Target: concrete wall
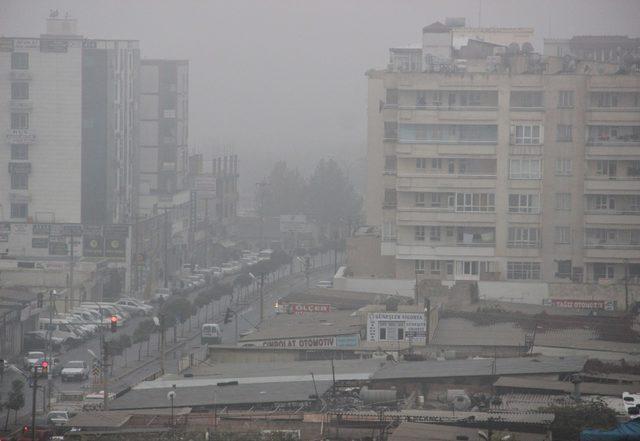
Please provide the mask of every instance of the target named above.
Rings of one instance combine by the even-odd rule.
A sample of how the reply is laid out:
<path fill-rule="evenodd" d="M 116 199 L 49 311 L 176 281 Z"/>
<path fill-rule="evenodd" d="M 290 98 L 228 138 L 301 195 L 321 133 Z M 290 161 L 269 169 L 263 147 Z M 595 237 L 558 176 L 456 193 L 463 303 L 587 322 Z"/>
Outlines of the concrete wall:
<path fill-rule="evenodd" d="M 396 295 L 413 298 L 415 291 L 415 279 L 407 279 L 348 277 L 344 277 L 345 267 L 341 267 L 334 277 L 334 288 L 340 290 L 349 291 L 366 292 L 374 294 L 379 294 Z"/>
<path fill-rule="evenodd" d="M 395 264 L 393 256 L 382 256 L 380 252 L 381 246 L 380 236 L 362 236 L 352 237 L 347 240 L 347 265 L 350 273 L 356 276 L 375 277 L 391 278 L 395 276 L 395 272 L 394 268 Z"/>

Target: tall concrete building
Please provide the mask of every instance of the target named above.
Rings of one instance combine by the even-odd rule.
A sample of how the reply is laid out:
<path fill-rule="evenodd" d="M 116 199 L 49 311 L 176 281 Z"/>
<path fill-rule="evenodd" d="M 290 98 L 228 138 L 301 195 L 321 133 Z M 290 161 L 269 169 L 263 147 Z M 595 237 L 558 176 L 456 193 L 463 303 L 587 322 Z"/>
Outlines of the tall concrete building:
<path fill-rule="evenodd" d="M 75 19 L 51 17 L 47 21 L 47 33 L 37 38 L 0 38 L 0 102 L 4 103 L 0 115 L 0 130 L 5 136 L 5 148 L 0 149 L 0 167 L 10 172 L 0 174 L 0 220 L 16 222 L 105 224 L 130 222 L 137 206 L 135 177 L 137 170 L 137 82 L 139 58 L 138 43 L 134 41 L 88 40 L 77 34 Z"/>
<path fill-rule="evenodd" d="M 159 207 L 171 206 L 188 199 L 188 184 L 187 180 L 188 166 L 188 62 L 181 60 L 143 60 L 141 64 L 140 129 L 140 179 L 139 194 L 140 216 L 145 217 L 156 213 Z"/>
<path fill-rule="evenodd" d="M 388 69 L 368 71 L 368 174 L 365 207 L 368 224 L 380 227 L 380 253 L 391 274 L 399 278 L 421 277 L 454 280 L 493 280 L 566 282 L 593 282 L 640 277 L 640 75 L 637 58 L 627 57 L 623 64 L 572 57 L 544 57 L 533 52 L 530 29 L 465 29 L 461 23 L 435 23 L 423 29 L 423 43 L 421 47 L 392 48 Z"/>

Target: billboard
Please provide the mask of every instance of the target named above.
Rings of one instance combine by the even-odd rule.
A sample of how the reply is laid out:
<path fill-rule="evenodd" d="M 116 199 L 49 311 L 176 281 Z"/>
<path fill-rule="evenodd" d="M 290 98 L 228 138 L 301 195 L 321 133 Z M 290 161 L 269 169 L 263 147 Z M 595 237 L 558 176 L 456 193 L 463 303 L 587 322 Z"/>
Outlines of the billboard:
<path fill-rule="evenodd" d="M 610 311 L 614 311 L 616 308 L 616 301 L 610 300 L 591 300 L 569 299 L 556 299 L 551 298 L 543 300 L 543 306 L 551 306 L 563 308 L 578 309 L 593 309 Z"/>
<path fill-rule="evenodd" d="M 378 312 L 374 313 L 369 313 L 367 317 L 367 340 L 371 342 L 392 341 L 404 341 L 416 344 L 426 344 L 426 319 L 424 313 L 402 312 Z"/>
<path fill-rule="evenodd" d="M 351 346 L 352 343 L 359 342 L 359 337 L 356 333 L 355 335 L 311 337 L 287 338 L 239 342 L 243 346 L 253 346 L 275 348 L 304 349 L 319 349 Z"/>
<path fill-rule="evenodd" d="M 287 303 L 283 304 L 278 304 L 278 312 L 282 313 L 293 314 L 316 313 L 324 313 L 331 312 L 331 304 L 299 303 Z"/>

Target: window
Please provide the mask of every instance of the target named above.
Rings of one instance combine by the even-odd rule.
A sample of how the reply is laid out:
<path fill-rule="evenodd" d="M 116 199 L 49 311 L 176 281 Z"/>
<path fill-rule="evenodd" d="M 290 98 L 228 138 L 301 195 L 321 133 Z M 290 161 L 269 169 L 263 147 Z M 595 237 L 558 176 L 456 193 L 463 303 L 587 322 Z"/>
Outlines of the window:
<path fill-rule="evenodd" d="M 515 248 L 538 248 L 540 243 L 539 231 L 538 228 L 516 227 L 509 227 L 508 232 L 508 247 Z"/>
<path fill-rule="evenodd" d="M 395 207 L 397 204 L 397 197 L 396 190 L 394 189 L 385 189 L 384 200 L 384 206 L 391 207 Z"/>
<path fill-rule="evenodd" d="M 617 162 L 613 160 L 597 160 L 596 163 L 596 176 L 606 176 L 611 177 L 616 176 L 617 168 Z"/>
<path fill-rule="evenodd" d="M 541 278 L 540 263 L 536 262 L 507 262 L 507 279 L 514 280 L 538 280 Z"/>
<path fill-rule="evenodd" d="M 11 84 L 11 99 L 16 100 L 24 100 L 29 99 L 29 84 L 21 82 L 15 82 Z"/>
<path fill-rule="evenodd" d="M 425 227 L 423 226 L 415 226 L 415 232 L 414 237 L 416 241 L 424 241 L 425 239 Z"/>
<path fill-rule="evenodd" d="M 29 53 L 13 52 L 11 56 L 11 69 L 29 69 Z"/>
<path fill-rule="evenodd" d="M 414 261 L 415 269 L 415 274 L 424 274 L 425 272 L 425 261 L 423 260 L 416 260 Z"/>
<path fill-rule="evenodd" d="M 396 167 L 397 163 L 396 156 L 385 156 L 385 160 L 384 171 L 387 173 L 396 171 Z"/>
<path fill-rule="evenodd" d="M 387 329 L 383 327 L 380 327 L 379 330 L 379 340 L 385 340 L 387 339 L 386 332 Z"/>
<path fill-rule="evenodd" d="M 557 270 L 556 277 L 559 278 L 571 278 L 572 270 L 572 261 L 570 260 L 560 260 L 558 261 L 557 262 Z"/>
<path fill-rule="evenodd" d="M 463 275 L 468 276 L 477 276 L 479 273 L 479 268 L 478 261 L 457 261 L 456 264 L 457 268 L 457 272 Z"/>
<path fill-rule="evenodd" d="M 440 274 L 440 261 L 436 260 L 431 260 L 430 263 L 430 270 L 431 274 Z"/>
<path fill-rule="evenodd" d="M 450 226 L 447 226 L 446 229 L 446 236 L 449 237 L 454 237 L 455 230 L 454 227 Z"/>
<path fill-rule="evenodd" d="M 591 200 L 590 208 L 597 210 L 615 210 L 615 198 L 611 195 L 594 195 Z"/>
<path fill-rule="evenodd" d="M 425 205 L 425 193 L 415 193 L 415 206 L 422 207 L 426 206 Z"/>
<path fill-rule="evenodd" d="M 431 162 L 431 168 L 435 170 L 440 170 L 442 167 L 442 160 L 439 158 L 433 158 Z"/>
<path fill-rule="evenodd" d="M 404 328 L 398 327 L 397 330 L 397 340 L 404 340 Z"/>
<path fill-rule="evenodd" d="M 555 164 L 556 168 L 555 169 L 557 176 L 570 176 L 572 173 L 572 160 L 564 158 L 557 158 Z"/>
<path fill-rule="evenodd" d="M 561 108 L 573 108 L 574 106 L 574 91 L 569 90 L 569 91 L 564 90 L 566 91 L 559 91 L 558 102 L 558 107 Z"/>
<path fill-rule="evenodd" d="M 28 214 L 28 207 L 26 203 L 11 203 L 11 218 L 27 218 Z"/>
<path fill-rule="evenodd" d="M 28 173 L 11 173 L 11 189 L 16 190 L 21 190 L 28 189 Z"/>
<path fill-rule="evenodd" d="M 598 281 L 600 279 L 613 279 L 615 274 L 614 268 L 613 264 L 601 263 L 593 263 L 593 271 L 594 281 Z"/>
<path fill-rule="evenodd" d="M 416 168 L 418 169 L 422 169 L 422 170 L 426 169 L 427 159 L 425 158 L 417 158 L 416 161 Z"/>
<path fill-rule="evenodd" d="M 431 206 L 432 208 L 436 208 L 441 207 L 442 203 L 442 194 L 440 193 L 431 193 Z"/>
<path fill-rule="evenodd" d="M 555 226 L 555 243 L 560 244 L 571 244 L 571 230 L 569 226 Z"/>
<path fill-rule="evenodd" d="M 430 229 L 430 241 L 440 241 L 441 239 L 441 231 L 440 226 L 431 226 Z"/>
<path fill-rule="evenodd" d="M 456 193 L 456 211 L 461 212 L 495 212 L 495 193 Z"/>
<path fill-rule="evenodd" d="M 617 107 L 618 104 L 617 95 L 615 92 L 591 92 L 591 107 Z"/>
<path fill-rule="evenodd" d="M 512 91 L 510 95 L 510 107 L 514 108 L 518 108 L 520 107 L 525 108 L 534 107 L 536 108 L 543 107 L 543 91 Z"/>
<path fill-rule="evenodd" d="M 510 159 L 509 164 L 509 175 L 510 179 L 541 179 L 541 159 L 528 159 L 522 158 L 520 159 Z"/>
<path fill-rule="evenodd" d="M 28 160 L 28 145 L 24 144 L 11 144 L 11 160 Z"/>
<path fill-rule="evenodd" d="M 29 129 L 29 113 L 11 113 L 11 129 L 17 130 L 20 129 Z"/>
<path fill-rule="evenodd" d="M 398 104 L 398 90 L 396 89 L 387 89 L 386 92 L 386 105 L 394 106 Z"/>
<path fill-rule="evenodd" d="M 540 144 L 540 139 L 541 127 L 538 125 L 515 125 L 515 145 L 536 145 Z"/>
<path fill-rule="evenodd" d="M 454 174 L 455 172 L 455 162 L 453 159 L 449 159 L 451 160 L 448 160 L 448 173 L 450 174 Z"/>
<path fill-rule="evenodd" d="M 418 90 L 416 96 L 416 107 L 426 107 L 427 103 L 427 96 L 426 91 L 422 90 Z"/>
<path fill-rule="evenodd" d="M 385 139 L 396 139 L 398 134 L 398 126 L 397 122 L 385 122 L 384 125 L 384 135 Z"/>
<path fill-rule="evenodd" d="M 558 210 L 571 210 L 571 193 L 556 193 L 555 196 L 555 208 Z"/>
<path fill-rule="evenodd" d="M 509 194 L 509 212 L 514 213 L 539 213 L 539 194 Z"/>
<path fill-rule="evenodd" d="M 384 222 L 383 225 L 383 240 L 386 241 L 395 240 L 396 238 L 396 224 L 391 222 Z"/>
<path fill-rule="evenodd" d="M 556 138 L 558 142 L 571 142 L 572 140 L 572 125 L 558 124 L 557 127 Z"/>
<path fill-rule="evenodd" d="M 446 272 L 448 276 L 453 276 L 454 270 L 454 262 L 452 261 L 447 261 L 446 264 Z"/>

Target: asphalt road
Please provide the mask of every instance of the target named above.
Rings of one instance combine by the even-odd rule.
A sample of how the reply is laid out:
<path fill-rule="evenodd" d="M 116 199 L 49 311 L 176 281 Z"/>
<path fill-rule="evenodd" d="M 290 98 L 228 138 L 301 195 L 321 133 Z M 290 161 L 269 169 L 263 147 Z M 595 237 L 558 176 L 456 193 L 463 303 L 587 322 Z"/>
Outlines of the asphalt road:
<path fill-rule="evenodd" d="M 231 304 L 231 296 L 226 296 L 200 309 L 197 318 L 192 318 L 189 323 L 177 326 L 175 333 L 171 327 L 166 334 L 165 372 L 177 372 L 179 359 L 188 353 L 204 349 L 200 345 L 200 324 L 207 322 L 219 323 L 223 329 L 223 344 L 234 344 L 236 341 L 234 316 L 229 324 L 223 324 L 224 313 L 228 306 L 238 313 L 238 335 L 249 330 L 260 321 L 260 309 L 258 292 L 256 288 L 251 292 L 234 293 L 235 302 Z M 110 378 L 109 392 L 120 392 L 160 372 L 160 364 L 158 334 L 154 334 L 148 344 L 134 344 L 127 352 L 126 357 L 121 356 L 116 358 Z M 294 266 L 296 273 L 284 275 L 278 280 L 266 283 L 264 289 L 264 315 L 265 319 L 275 315 L 274 303 L 290 293 L 306 289 L 306 279 L 299 265 Z M 73 349 L 67 350 L 56 356 L 62 364 L 74 360 L 85 360 L 91 367 L 92 361 L 89 349 L 99 356 L 100 352 L 100 337 L 96 335 Z M 61 392 L 80 391 L 86 392 L 102 390 L 98 377 L 93 377 L 81 382 L 63 382 L 58 376 L 52 380 L 53 398 Z M 106 339 L 124 334 L 132 335 L 137 325 L 145 317 L 131 317 L 114 335 L 105 329 Z M 333 271 L 333 265 L 327 265 L 320 269 L 315 269 L 310 276 L 310 286 L 314 286 L 317 281 L 329 278 Z M 19 413 L 23 421 L 30 415 L 31 405 L 31 390 L 27 385 L 24 390 L 25 396 L 25 405 Z M 11 381 L 22 376 L 12 371 L 5 373 L 2 389 L 5 398 Z M 44 390 L 38 390 L 37 406 L 39 413 L 45 409 L 47 398 Z M 192 300 L 199 294 L 199 290 L 191 293 L 187 296 Z M 41 378 L 39 385 L 47 385 L 47 381 Z M 331 260 L 323 259 L 325 264 Z M 179 338 L 174 341 L 174 334 Z"/>

